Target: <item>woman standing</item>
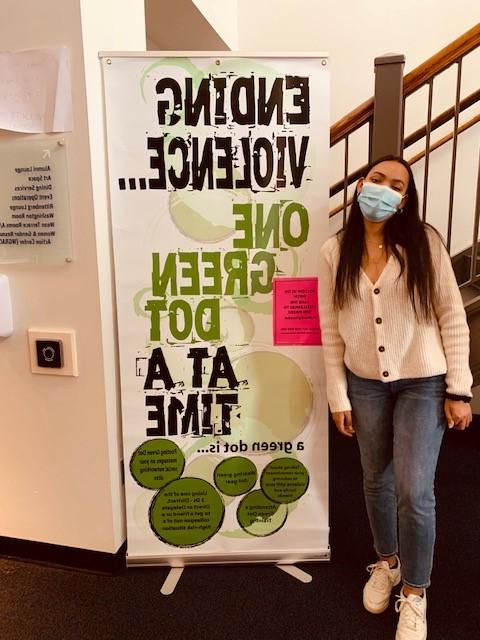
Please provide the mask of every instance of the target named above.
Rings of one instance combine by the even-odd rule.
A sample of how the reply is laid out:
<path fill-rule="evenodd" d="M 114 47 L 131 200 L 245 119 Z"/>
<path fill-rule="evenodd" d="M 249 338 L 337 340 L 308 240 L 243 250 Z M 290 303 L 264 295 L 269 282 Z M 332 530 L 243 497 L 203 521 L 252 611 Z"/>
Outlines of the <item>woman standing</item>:
<path fill-rule="evenodd" d="M 371 575 L 363 590 L 363 606 L 372 613 L 382 613 L 388 606 L 392 589 L 402 580 L 403 584 L 396 606 L 399 616 L 395 640 L 424 640 L 427 636 L 425 589 L 430 585 L 435 537 L 435 512 L 434 479 L 438 456 L 445 428 L 466 429 L 472 420 L 470 405 L 472 377 L 469 367 L 469 331 L 462 301 L 448 254 L 438 233 L 419 218 L 417 194 L 411 169 L 403 159 L 391 156 L 376 161 L 358 183 L 345 229 L 325 243 L 321 250 L 320 308 L 329 404 L 337 428 L 345 437 L 356 435 L 360 450 L 366 506 L 378 560 L 367 568 Z"/>

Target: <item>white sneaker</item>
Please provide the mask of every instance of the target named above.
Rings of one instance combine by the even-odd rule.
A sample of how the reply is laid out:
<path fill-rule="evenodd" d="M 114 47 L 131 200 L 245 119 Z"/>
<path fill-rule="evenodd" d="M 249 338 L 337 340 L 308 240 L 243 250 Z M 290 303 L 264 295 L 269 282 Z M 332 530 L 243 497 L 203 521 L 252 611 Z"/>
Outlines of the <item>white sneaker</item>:
<path fill-rule="evenodd" d="M 402 589 L 395 606 L 396 611 L 400 613 L 398 622 L 395 640 L 426 640 L 427 634 L 426 607 L 427 607 L 425 590 L 424 589 L 423 597 L 411 594 L 405 595 Z"/>
<path fill-rule="evenodd" d="M 392 590 L 400 582 L 401 576 L 400 562 L 397 555 L 397 566 L 391 569 L 386 561 L 381 560 L 368 566 L 367 570 L 371 575 L 364 587 L 363 592 L 363 605 L 370 613 L 379 614 L 386 610 L 388 606 Z"/>

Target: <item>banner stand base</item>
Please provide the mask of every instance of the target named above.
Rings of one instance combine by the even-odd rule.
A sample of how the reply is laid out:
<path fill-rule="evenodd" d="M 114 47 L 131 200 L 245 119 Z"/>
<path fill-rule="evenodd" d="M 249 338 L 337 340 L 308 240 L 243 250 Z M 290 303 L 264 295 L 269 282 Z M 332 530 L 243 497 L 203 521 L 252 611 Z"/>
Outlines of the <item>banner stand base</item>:
<path fill-rule="evenodd" d="M 160 591 L 162 595 L 168 596 L 173 594 L 184 570 L 184 567 L 176 567 L 171 568 L 164 582 Z M 306 585 L 312 581 L 312 576 L 295 565 L 289 564 L 276 564 L 275 566 Z"/>
<path fill-rule="evenodd" d="M 166 578 L 160 591 L 162 595 L 167 596 L 173 594 L 174 591 L 179 581 L 184 569 L 183 567 L 174 567 L 176 568 L 171 568 Z"/>
<path fill-rule="evenodd" d="M 290 564 L 275 564 L 280 569 L 293 577 L 303 583 L 306 584 L 310 583 L 313 579 L 311 575 L 294 565 Z"/>

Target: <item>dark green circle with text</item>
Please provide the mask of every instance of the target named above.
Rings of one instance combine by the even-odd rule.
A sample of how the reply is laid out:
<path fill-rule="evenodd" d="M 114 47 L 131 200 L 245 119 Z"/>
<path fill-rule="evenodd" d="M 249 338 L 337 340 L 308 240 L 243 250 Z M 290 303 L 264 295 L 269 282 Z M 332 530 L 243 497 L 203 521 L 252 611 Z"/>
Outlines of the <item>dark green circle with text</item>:
<path fill-rule="evenodd" d="M 271 535 L 283 527 L 287 518 L 288 512 L 287 506 L 273 502 L 260 490 L 256 490 L 247 494 L 241 501 L 237 510 L 237 519 L 241 527 L 250 534 L 259 537 Z"/>
<path fill-rule="evenodd" d="M 160 489 L 173 480 L 177 479 L 182 475 L 185 464 L 185 459 L 183 454 L 179 447 L 173 442 L 167 439 L 160 438 L 146 441 L 140 445 L 132 455 L 130 463 L 130 472 L 137 483 L 141 486 L 148 489 Z"/>
<path fill-rule="evenodd" d="M 247 458 L 238 456 L 226 459 L 217 466 L 214 473 L 214 481 L 217 489 L 227 496 L 237 496 L 245 494 L 254 487 L 258 476 L 257 469 L 254 463 Z"/>
<path fill-rule="evenodd" d="M 266 496 L 276 503 L 289 504 L 299 499 L 307 490 L 309 483 L 309 478 L 308 471 L 302 463 L 292 458 L 278 458 L 267 465 L 261 475 L 260 485 Z"/>
<path fill-rule="evenodd" d="M 149 513 L 149 519 L 152 530 L 162 541 L 177 547 L 187 547 L 199 545 L 209 540 L 220 528 L 224 518 L 225 508 L 222 498 L 216 489 L 207 481 L 197 478 L 186 477 L 173 481 L 158 492 L 152 501 Z"/>

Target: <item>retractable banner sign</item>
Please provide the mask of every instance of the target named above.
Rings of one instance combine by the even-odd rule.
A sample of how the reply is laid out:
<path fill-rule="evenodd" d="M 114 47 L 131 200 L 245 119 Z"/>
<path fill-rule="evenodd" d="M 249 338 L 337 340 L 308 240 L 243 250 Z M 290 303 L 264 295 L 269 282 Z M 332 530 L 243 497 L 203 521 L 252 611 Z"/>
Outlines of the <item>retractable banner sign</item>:
<path fill-rule="evenodd" d="M 329 558 L 327 427 L 327 408 L 317 296 L 318 251 L 328 234 L 327 185 L 329 118 L 329 61 L 320 55 L 287 57 L 196 54 L 103 54 L 109 169 L 119 341 L 129 563 L 180 566 L 187 563 L 317 560 Z"/>

